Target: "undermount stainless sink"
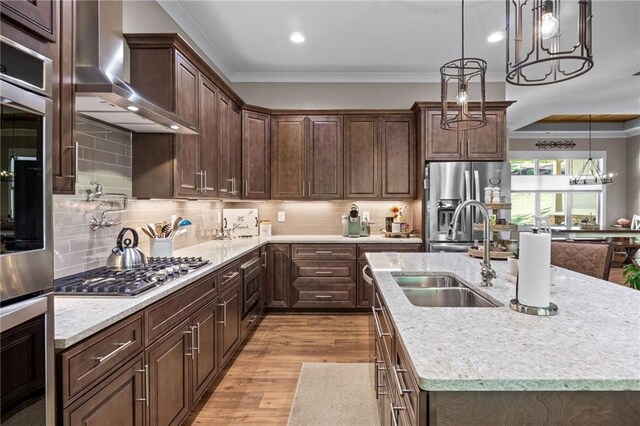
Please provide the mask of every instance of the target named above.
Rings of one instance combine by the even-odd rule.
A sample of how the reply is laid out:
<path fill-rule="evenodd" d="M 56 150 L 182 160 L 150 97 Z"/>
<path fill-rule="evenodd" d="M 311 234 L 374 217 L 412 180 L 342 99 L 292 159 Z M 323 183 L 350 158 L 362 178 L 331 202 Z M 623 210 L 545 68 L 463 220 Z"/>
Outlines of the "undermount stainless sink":
<path fill-rule="evenodd" d="M 464 284 L 452 276 L 436 275 L 427 275 L 421 276 L 395 276 L 394 278 L 399 286 L 405 288 L 432 288 L 455 287 L 464 287 Z"/>
<path fill-rule="evenodd" d="M 496 305 L 478 293 L 470 289 L 462 282 L 454 277 L 445 275 L 417 275 L 413 276 L 393 276 L 407 298 L 414 306 L 423 307 L 496 307 Z"/>

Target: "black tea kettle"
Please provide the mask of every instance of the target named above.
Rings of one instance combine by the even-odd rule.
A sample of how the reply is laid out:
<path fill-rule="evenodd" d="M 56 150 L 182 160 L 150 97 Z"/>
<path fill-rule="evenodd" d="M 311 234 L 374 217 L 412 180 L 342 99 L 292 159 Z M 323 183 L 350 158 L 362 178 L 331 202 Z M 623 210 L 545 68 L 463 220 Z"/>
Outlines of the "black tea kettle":
<path fill-rule="evenodd" d="M 116 246 L 113 248 L 107 260 L 107 268 L 116 271 L 121 271 L 142 268 L 147 265 L 147 257 L 141 250 L 137 248 L 138 244 L 138 234 L 134 229 L 125 227 L 118 234 Z M 133 242 L 128 238 L 123 240 L 123 238 L 129 230 L 133 236 Z"/>

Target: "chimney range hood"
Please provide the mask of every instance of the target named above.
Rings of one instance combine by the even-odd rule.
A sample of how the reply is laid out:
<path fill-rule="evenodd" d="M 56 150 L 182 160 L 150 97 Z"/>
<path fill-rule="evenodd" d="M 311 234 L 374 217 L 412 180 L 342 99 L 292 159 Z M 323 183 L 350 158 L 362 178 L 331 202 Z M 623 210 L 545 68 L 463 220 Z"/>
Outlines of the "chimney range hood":
<path fill-rule="evenodd" d="M 78 113 L 121 128 L 140 133 L 164 133 L 197 134 L 196 129 L 175 114 L 167 111 L 142 98 L 130 85 L 123 80 L 124 68 L 124 39 L 122 33 L 122 0 L 79 0 L 76 5 L 76 32 L 75 109 Z"/>

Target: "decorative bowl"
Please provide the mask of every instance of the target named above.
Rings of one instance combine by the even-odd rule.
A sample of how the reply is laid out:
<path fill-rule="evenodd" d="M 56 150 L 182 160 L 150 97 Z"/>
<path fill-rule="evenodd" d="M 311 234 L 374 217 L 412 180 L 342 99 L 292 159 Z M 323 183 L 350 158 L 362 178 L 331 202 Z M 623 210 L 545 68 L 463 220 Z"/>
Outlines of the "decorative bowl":
<path fill-rule="evenodd" d="M 626 227 L 630 225 L 631 221 L 629 219 L 623 218 L 621 218 L 616 221 L 616 223 L 619 225 L 623 227 Z"/>

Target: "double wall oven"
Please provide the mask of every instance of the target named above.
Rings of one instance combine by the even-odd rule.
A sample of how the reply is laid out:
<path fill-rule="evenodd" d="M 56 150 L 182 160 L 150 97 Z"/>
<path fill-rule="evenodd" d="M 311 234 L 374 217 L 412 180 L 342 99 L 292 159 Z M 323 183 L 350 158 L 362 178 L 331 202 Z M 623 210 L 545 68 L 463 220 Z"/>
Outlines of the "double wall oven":
<path fill-rule="evenodd" d="M 0 134 L 0 405 L 0 424 L 54 424 L 53 309 L 52 287 L 53 283 L 51 153 L 52 137 L 51 60 L 0 35 Z"/>

